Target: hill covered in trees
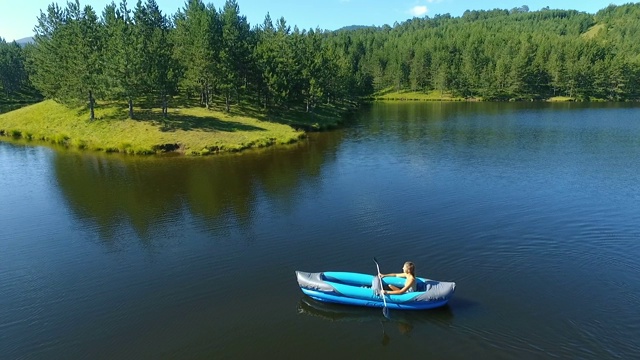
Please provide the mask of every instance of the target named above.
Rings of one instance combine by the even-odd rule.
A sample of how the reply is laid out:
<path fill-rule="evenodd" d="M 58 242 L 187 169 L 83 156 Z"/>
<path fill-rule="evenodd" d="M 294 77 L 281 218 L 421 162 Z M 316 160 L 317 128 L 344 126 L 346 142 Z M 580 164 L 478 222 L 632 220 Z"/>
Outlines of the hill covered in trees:
<path fill-rule="evenodd" d="M 627 101 L 639 99 L 640 67 L 640 4 L 612 5 L 594 14 L 568 10 L 543 9 L 532 13 L 526 6 L 510 10 L 468 11 L 459 17 L 444 15 L 412 19 L 392 26 L 351 28 L 338 31 L 304 30 L 289 26 L 283 17 L 274 22 L 267 13 L 263 23 L 250 26 L 235 0 L 227 0 L 221 9 L 198 0 L 190 0 L 175 14 L 163 14 L 154 0 L 146 0 L 130 8 L 126 1 L 109 5 L 99 14 L 90 6 L 81 7 L 78 1 L 68 3 L 64 9 L 53 3 L 39 15 L 34 44 L 22 47 L 0 40 L 0 91 L 2 98 L 33 85 L 44 97 L 70 104 L 87 103 L 91 109 L 96 100 L 126 102 L 132 118 L 134 102 L 165 110 L 179 101 L 196 101 L 204 107 L 217 106 L 228 111 L 235 103 L 248 102 L 269 111 L 284 112 L 294 108 L 306 111 L 339 101 L 353 101 L 386 89 L 426 92 L 437 90 L 461 97 L 491 100 L 528 100 L 564 96 L 579 100 Z"/>
<path fill-rule="evenodd" d="M 388 87 L 421 91 L 435 90 L 450 91 L 460 96 L 488 99 L 543 99 L 561 95 L 580 100 L 599 99 L 617 101 L 638 99 L 638 83 L 640 72 L 640 48 L 635 40 L 640 34 L 640 4 L 630 4 L 622 6 L 609 6 L 594 15 L 575 11 L 544 9 L 529 13 L 527 6 L 510 10 L 468 11 L 458 18 L 445 15 L 421 19 L 412 19 L 396 26 L 373 30 L 359 30 L 348 35 L 338 34 L 339 42 L 352 44 L 362 63 L 361 68 L 372 77 L 374 90 L 379 90 Z"/>

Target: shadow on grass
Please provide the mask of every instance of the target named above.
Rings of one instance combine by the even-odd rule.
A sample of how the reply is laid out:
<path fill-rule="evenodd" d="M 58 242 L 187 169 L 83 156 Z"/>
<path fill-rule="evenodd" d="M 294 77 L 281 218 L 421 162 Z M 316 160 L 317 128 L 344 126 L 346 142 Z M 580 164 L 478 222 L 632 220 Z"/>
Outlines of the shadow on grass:
<path fill-rule="evenodd" d="M 392 86 L 378 91 L 373 94 L 372 96 L 375 97 L 380 97 L 388 94 L 393 93 L 397 91 L 395 87 Z"/>
<path fill-rule="evenodd" d="M 297 129 L 301 129 L 307 131 L 314 131 L 334 127 L 345 119 L 346 110 L 351 106 L 344 104 L 339 105 L 331 104 L 332 105 L 323 104 L 315 107 L 308 113 L 305 108 L 297 107 L 284 108 L 278 107 L 271 107 L 267 111 L 258 106 L 242 103 L 233 105 L 231 112 L 233 114 L 240 114 L 252 117 L 262 121 L 287 125 Z"/>
<path fill-rule="evenodd" d="M 0 114 L 5 113 L 22 108 L 27 106 L 32 105 L 42 100 L 42 98 L 34 97 L 18 97 L 14 98 L 0 98 Z"/>
<path fill-rule="evenodd" d="M 233 121 L 221 120 L 213 116 L 196 116 L 177 114 L 171 114 L 165 119 L 160 112 L 147 109 L 139 109 L 134 111 L 134 121 L 147 122 L 159 127 L 162 132 L 170 132 L 179 130 L 188 131 L 230 132 L 243 131 L 265 131 L 264 128 Z M 116 120 L 126 120 L 128 117 L 128 109 L 125 108 L 110 115 L 102 116 L 102 119 L 107 121 Z"/>
<path fill-rule="evenodd" d="M 268 110 L 257 104 L 256 99 L 248 98 L 238 102 L 232 102 L 229 115 L 253 118 L 262 121 L 287 125 L 299 130 L 314 131 L 331 128 L 344 121 L 347 110 L 357 108 L 354 103 L 343 102 L 332 104 L 320 104 L 307 113 L 303 105 L 288 107 L 271 106 Z M 141 101 L 142 109 L 138 108 L 134 112 L 134 120 L 151 123 L 159 127 L 163 131 L 189 130 L 233 132 L 238 131 L 261 131 L 266 129 L 228 120 L 221 120 L 214 116 L 196 116 L 171 113 L 165 120 L 158 108 L 151 109 L 152 103 L 145 103 Z M 104 105 L 111 106 L 117 106 L 109 113 L 100 115 L 99 118 L 103 120 L 126 120 L 128 116 L 128 109 L 125 105 L 111 102 Z M 199 108 L 203 105 L 196 99 L 171 99 L 169 109 L 194 108 Z M 225 112 L 224 100 L 214 96 L 210 104 L 212 110 Z"/>
<path fill-rule="evenodd" d="M 5 92 L 0 93 L 0 113 L 8 112 L 14 110 L 43 101 L 44 98 L 34 89 L 23 89 L 18 92 L 8 95 L 4 93 Z"/>
<path fill-rule="evenodd" d="M 21 104 L 23 103 L 15 104 L 6 104 L 0 103 L 0 114 L 5 113 L 22 108 L 23 107 L 30 105 L 31 104 Z"/>
<path fill-rule="evenodd" d="M 236 132 L 237 131 L 265 131 L 264 128 L 233 121 L 223 121 L 211 116 L 203 117 L 199 117 L 183 115 L 175 115 L 175 114 L 165 119 L 160 115 L 153 122 L 161 127 L 161 130 L 167 132 L 179 130 L 189 131 L 193 130 L 208 131 Z"/>

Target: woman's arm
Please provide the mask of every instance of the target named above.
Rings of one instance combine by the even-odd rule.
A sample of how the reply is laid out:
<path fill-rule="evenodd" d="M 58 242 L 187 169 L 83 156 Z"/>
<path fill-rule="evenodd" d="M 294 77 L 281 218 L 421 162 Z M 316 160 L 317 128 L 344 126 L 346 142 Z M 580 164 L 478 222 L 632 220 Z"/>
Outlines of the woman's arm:
<path fill-rule="evenodd" d="M 404 287 L 402 289 L 396 290 L 387 291 L 383 291 L 383 294 L 403 294 L 405 293 L 412 287 L 416 280 L 415 278 L 414 278 L 409 281 L 406 282 Z"/>
<path fill-rule="evenodd" d="M 395 277 L 406 278 L 406 274 L 402 273 L 391 273 L 389 274 L 380 274 L 381 279 L 382 278 L 387 277 Z"/>

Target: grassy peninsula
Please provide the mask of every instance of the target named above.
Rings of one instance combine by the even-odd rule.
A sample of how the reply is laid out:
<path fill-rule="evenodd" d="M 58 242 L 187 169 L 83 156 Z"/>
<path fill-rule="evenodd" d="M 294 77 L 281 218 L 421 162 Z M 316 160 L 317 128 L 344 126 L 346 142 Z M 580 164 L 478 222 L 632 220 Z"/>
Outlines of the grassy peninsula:
<path fill-rule="evenodd" d="M 277 115 L 267 115 L 249 107 L 234 109 L 229 113 L 197 107 L 181 107 L 169 110 L 167 118 L 163 118 L 160 109 L 135 109 L 136 118 L 129 120 L 126 105 L 117 103 L 106 103 L 96 107 L 94 120 L 90 121 L 87 107 L 69 108 L 50 99 L 0 115 L 0 135 L 29 140 L 44 141 L 81 149 L 132 154 L 151 154 L 173 151 L 188 155 L 204 155 L 223 152 L 235 152 L 241 150 L 295 142 L 305 137 L 305 130 L 320 130 L 335 126 L 339 123 L 343 109 L 336 107 L 326 107 L 315 113 L 289 112 Z"/>

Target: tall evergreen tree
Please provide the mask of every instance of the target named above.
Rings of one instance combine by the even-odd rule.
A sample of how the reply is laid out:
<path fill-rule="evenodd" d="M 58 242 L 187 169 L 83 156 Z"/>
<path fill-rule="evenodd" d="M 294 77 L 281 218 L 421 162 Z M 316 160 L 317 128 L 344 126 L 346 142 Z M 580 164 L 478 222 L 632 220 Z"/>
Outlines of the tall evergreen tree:
<path fill-rule="evenodd" d="M 101 62 L 101 58 L 103 43 L 103 29 L 94 10 L 91 6 L 86 6 L 80 13 L 79 0 L 74 4 L 71 12 L 73 17 L 70 23 L 73 30 L 74 45 L 71 49 L 71 57 L 70 62 L 71 66 L 70 73 L 76 75 L 69 80 L 71 84 L 75 83 L 79 93 L 77 97 L 82 98 L 83 93 L 87 95 L 90 113 L 90 119 L 93 120 L 95 116 L 94 110 L 95 100 L 95 93 L 101 91 L 102 66 Z"/>
<path fill-rule="evenodd" d="M 42 13 L 38 19 L 35 38 L 36 46 L 31 63 L 32 76 L 34 84 L 47 96 L 58 99 L 63 102 L 75 104 L 81 102 L 88 98 L 88 106 L 90 110 L 90 119 L 94 118 L 95 91 L 100 88 L 101 68 L 99 60 L 103 44 L 102 29 L 96 14 L 91 6 L 87 6 L 82 10 L 78 0 L 74 2 L 68 2 L 66 9 L 61 9 L 55 4 L 50 5 L 46 14 Z"/>
<path fill-rule="evenodd" d="M 329 67 L 330 60 L 326 57 L 326 52 L 322 45 L 321 33 L 319 29 L 315 31 L 311 30 L 306 34 L 305 41 L 303 45 L 302 58 L 302 90 L 305 101 L 306 109 L 308 113 L 315 104 L 324 94 L 327 82 L 325 79 L 330 75 L 326 72 Z"/>
<path fill-rule="evenodd" d="M 220 87 L 225 98 L 225 108 L 228 113 L 230 110 L 230 104 L 232 93 L 238 97 L 241 88 L 245 88 L 248 74 L 250 55 L 251 50 L 249 46 L 249 32 L 250 28 L 245 16 L 241 16 L 238 4 L 235 0 L 227 0 L 221 13 L 222 41 L 220 53 Z"/>
<path fill-rule="evenodd" d="M 106 61 L 104 71 L 108 86 L 108 97 L 112 99 L 125 99 L 128 105 L 128 118 L 134 118 L 133 110 L 134 100 L 144 94 L 144 88 L 145 78 L 143 68 L 142 39 L 126 0 L 122 0 L 118 7 L 113 2 L 106 7 L 103 16 L 107 40 L 104 53 Z"/>
<path fill-rule="evenodd" d="M 48 6 L 46 13 L 41 11 L 37 19 L 38 23 L 34 29 L 35 34 L 34 38 L 35 46 L 28 61 L 28 66 L 31 79 L 35 87 L 46 97 L 62 101 L 64 97 L 65 88 L 66 84 L 62 81 L 66 76 L 66 71 L 62 59 L 65 52 L 64 43 L 64 37 L 61 30 L 65 23 L 65 12 L 56 4 L 54 3 Z"/>
<path fill-rule="evenodd" d="M 213 6 L 207 6 L 200 0 L 191 0 L 185 4 L 185 8 L 177 13 L 174 18 L 175 26 L 172 37 L 174 46 L 173 56 L 179 67 L 181 87 L 189 94 L 194 88 L 199 92 L 201 103 L 209 108 L 211 90 L 218 81 L 220 69 L 219 60 L 219 54 L 221 43 L 221 30 L 219 17 L 217 12 Z"/>
<path fill-rule="evenodd" d="M 265 109 L 269 108 L 271 99 L 275 96 L 276 90 L 275 84 L 276 70 L 277 69 L 275 56 L 277 48 L 276 44 L 276 35 L 275 28 L 268 12 L 262 24 L 257 30 L 257 42 L 255 52 L 255 59 L 257 68 L 260 75 L 259 91 L 258 94 L 259 100 Z"/>
<path fill-rule="evenodd" d="M 138 52 L 141 56 L 141 68 L 143 75 L 141 86 L 146 96 L 152 99 L 158 99 L 160 102 L 163 116 L 167 117 L 168 95 L 173 92 L 174 84 L 171 68 L 173 66 L 172 61 L 172 44 L 169 40 L 170 23 L 160 10 L 155 0 L 147 0 L 144 5 L 139 1 L 134 12 L 135 24 L 136 22 L 137 36 L 142 40 L 137 44 L 141 47 Z"/>

